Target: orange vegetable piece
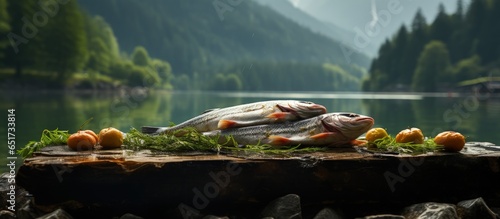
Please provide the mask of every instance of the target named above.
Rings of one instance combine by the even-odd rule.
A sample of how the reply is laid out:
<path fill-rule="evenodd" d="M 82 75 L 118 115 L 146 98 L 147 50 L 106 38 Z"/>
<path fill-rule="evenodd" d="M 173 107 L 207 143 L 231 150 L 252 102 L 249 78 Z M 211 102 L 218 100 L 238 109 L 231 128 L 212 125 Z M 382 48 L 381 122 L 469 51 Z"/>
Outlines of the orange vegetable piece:
<path fill-rule="evenodd" d="M 93 131 L 89 130 L 84 130 L 86 131 L 79 131 L 69 136 L 68 140 L 67 141 L 68 147 L 72 149 L 77 151 L 84 150 L 91 150 L 96 144 L 98 140 L 97 140 L 96 136 L 97 136 Z"/>
<path fill-rule="evenodd" d="M 434 142 L 439 145 L 443 145 L 445 149 L 446 150 L 450 151 L 457 152 L 463 149 L 465 145 L 465 138 L 461 133 L 452 131 L 445 131 L 440 133 L 434 138 Z"/>
<path fill-rule="evenodd" d="M 401 143 L 411 143 L 422 144 L 424 141 L 424 136 L 421 130 L 417 128 L 413 128 L 409 129 L 406 129 L 399 132 L 396 136 L 396 142 Z"/>
<path fill-rule="evenodd" d="M 388 136 L 388 134 L 385 129 L 381 128 L 372 128 L 367 132 L 365 137 L 367 141 L 372 142 L 376 141 L 375 140 L 383 138 Z"/>
<path fill-rule="evenodd" d="M 103 129 L 102 129 L 99 134 L 99 143 L 104 149 L 108 149 L 119 148 L 123 143 L 123 138 L 122 132 L 115 128 L 111 127 Z"/>

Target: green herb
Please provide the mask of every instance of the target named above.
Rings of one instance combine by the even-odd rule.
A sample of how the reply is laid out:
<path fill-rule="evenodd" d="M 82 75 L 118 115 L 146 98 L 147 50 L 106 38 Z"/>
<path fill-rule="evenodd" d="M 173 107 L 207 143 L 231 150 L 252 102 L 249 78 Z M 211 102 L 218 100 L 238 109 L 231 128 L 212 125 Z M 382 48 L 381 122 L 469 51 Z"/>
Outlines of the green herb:
<path fill-rule="evenodd" d="M 423 153 L 432 152 L 443 149 L 443 146 L 439 145 L 435 143 L 433 138 L 428 138 L 423 141 L 425 142 L 421 144 L 409 143 L 400 143 L 396 142 L 395 138 L 389 136 L 379 139 L 375 140 L 374 142 L 368 143 L 368 146 L 375 147 L 383 152 L 393 152 L 407 154 L 418 154 Z"/>
<path fill-rule="evenodd" d="M 133 128 L 126 136 L 124 140 L 124 144 L 127 149 L 137 150 L 146 149 L 150 149 L 160 151 L 171 152 L 194 151 L 220 151 L 220 146 L 218 143 L 218 139 L 205 136 L 199 133 L 194 128 L 186 128 L 175 132 L 177 133 L 170 134 L 152 135 L 144 134 Z"/>
<path fill-rule="evenodd" d="M 31 141 L 21 149 L 16 152 L 24 158 L 31 157 L 33 153 L 39 150 L 44 147 L 54 145 L 63 145 L 67 144 L 67 142 L 69 135 L 68 131 L 63 131 L 56 129 L 51 131 L 46 129 L 42 131 L 42 134 L 40 140 L 41 141 Z"/>
<path fill-rule="evenodd" d="M 282 146 L 278 147 L 267 144 L 260 144 L 260 143 L 256 145 L 247 145 L 240 147 L 223 147 L 223 149 L 230 150 L 236 152 L 242 152 L 261 153 L 266 154 L 285 155 L 289 155 L 293 153 L 310 153 L 315 152 L 322 151 L 326 150 L 326 148 L 314 147 L 306 147 L 300 148 L 300 145 L 294 146 Z"/>
<path fill-rule="evenodd" d="M 222 136 L 211 137 L 205 136 L 192 128 L 186 128 L 171 134 L 152 135 L 144 134 L 133 128 L 125 137 L 124 142 L 125 147 L 129 149 L 136 150 L 149 149 L 164 152 L 175 152 L 198 151 L 212 151 L 220 152 L 221 150 L 235 152 L 250 152 L 268 154 L 276 154 L 287 155 L 293 153 L 299 153 L 314 152 L 324 150 L 324 148 L 317 148 L 313 147 L 299 148 L 301 146 L 287 146 L 277 147 L 267 144 L 262 144 L 239 146 L 237 142 L 231 137 L 220 137 Z"/>

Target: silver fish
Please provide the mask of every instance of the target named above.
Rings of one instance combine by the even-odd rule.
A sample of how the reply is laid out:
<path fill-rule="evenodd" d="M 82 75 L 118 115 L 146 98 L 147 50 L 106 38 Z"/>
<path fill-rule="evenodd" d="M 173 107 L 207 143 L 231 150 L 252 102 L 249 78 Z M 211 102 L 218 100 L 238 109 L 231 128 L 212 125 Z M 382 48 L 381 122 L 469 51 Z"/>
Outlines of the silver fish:
<path fill-rule="evenodd" d="M 269 144 L 274 146 L 293 145 L 314 146 L 339 146 L 355 142 L 358 137 L 369 130 L 374 125 L 374 119 L 370 117 L 353 113 L 330 113 L 303 120 L 292 122 L 276 124 L 271 124 L 212 131 L 203 134 L 207 136 L 232 136 L 236 142 L 240 145 Z M 220 140 L 224 141 L 225 137 Z"/>
<path fill-rule="evenodd" d="M 142 132 L 149 134 L 171 133 L 186 127 L 192 127 L 201 132 L 205 132 L 215 130 L 231 128 L 248 126 L 279 122 L 297 120 L 309 118 L 326 113 L 326 109 L 324 106 L 310 102 L 293 100 L 276 100 L 272 101 L 265 101 L 245 104 L 224 108 L 209 110 L 200 115 L 172 127 L 142 127 Z"/>

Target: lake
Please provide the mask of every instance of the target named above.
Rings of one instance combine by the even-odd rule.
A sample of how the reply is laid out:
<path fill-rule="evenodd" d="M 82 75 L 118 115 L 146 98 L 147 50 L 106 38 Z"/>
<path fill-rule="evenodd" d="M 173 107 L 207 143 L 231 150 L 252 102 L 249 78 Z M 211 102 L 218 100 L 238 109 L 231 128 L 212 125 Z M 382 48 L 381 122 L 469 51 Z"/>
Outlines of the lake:
<path fill-rule="evenodd" d="M 129 92 L 84 92 L 50 91 L 0 94 L 0 104 L 4 114 L 4 118 L 8 117 L 8 109 L 15 109 L 16 130 L 15 137 L 17 150 L 31 140 L 39 140 L 41 133 L 44 129 L 52 130 L 57 128 L 74 132 L 88 119 L 94 119 L 83 128 L 94 130 L 97 134 L 102 128 L 112 126 L 126 132 L 133 128 L 140 129 L 142 125 L 157 126 L 168 126 L 172 123 L 178 123 L 200 114 L 207 109 L 219 108 L 251 102 L 275 99 L 294 99 L 311 101 L 326 106 L 329 112 L 352 112 L 372 116 L 375 120 L 375 127 L 385 127 L 390 135 L 396 135 L 400 130 L 410 127 L 419 127 L 425 135 L 431 137 L 444 130 L 452 130 L 459 131 L 467 137 L 467 141 L 486 141 L 500 144 L 500 135 L 497 128 L 500 120 L 500 98 L 494 97 L 488 93 L 469 94 L 441 93 L 422 94 L 418 93 L 343 93 L 303 92 L 299 93 L 281 92 L 267 93 L 250 92 L 173 92 L 135 89 Z M 0 132 L 0 141 L 4 142 L 1 147 L 0 172 L 7 171 L 7 140 L 6 119 Z M 17 167 L 19 167 L 22 160 L 18 156 Z"/>

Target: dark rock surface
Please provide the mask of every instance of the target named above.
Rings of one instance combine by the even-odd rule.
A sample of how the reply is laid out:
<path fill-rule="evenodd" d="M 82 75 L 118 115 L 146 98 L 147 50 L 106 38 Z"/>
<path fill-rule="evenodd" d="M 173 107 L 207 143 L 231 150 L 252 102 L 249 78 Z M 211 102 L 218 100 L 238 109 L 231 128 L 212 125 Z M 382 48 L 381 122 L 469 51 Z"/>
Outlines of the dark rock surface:
<path fill-rule="evenodd" d="M 343 217 L 338 213 L 337 212 L 330 208 L 324 208 L 315 215 L 314 219 L 343 219 Z"/>
<path fill-rule="evenodd" d="M 61 209 L 58 209 L 50 213 L 37 218 L 38 219 L 73 219 L 73 217 L 65 211 Z"/>
<path fill-rule="evenodd" d="M 221 217 L 212 215 L 208 215 L 202 218 L 203 219 L 229 219 L 229 217 Z"/>
<path fill-rule="evenodd" d="M 16 219 L 16 214 L 10 211 L 6 210 L 1 210 L 0 213 L 0 219 Z"/>
<path fill-rule="evenodd" d="M 285 196 L 278 198 L 269 203 L 261 213 L 262 217 L 272 217 L 276 219 L 302 219 L 301 210 L 300 197 L 295 194 L 290 194 Z"/>
<path fill-rule="evenodd" d="M 410 219 L 422 219 L 426 218 L 443 219 L 459 219 L 458 215 L 457 210 L 455 205 L 450 204 L 440 203 L 429 202 L 427 203 L 423 203 L 412 205 L 404 209 L 403 214 L 405 218 Z"/>
<path fill-rule="evenodd" d="M 134 215 L 134 214 L 127 213 L 123 215 L 119 218 L 122 219 L 143 219 L 142 217 Z"/>
<path fill-rule="evenodd" d="M 86 154 L 73 151 L 64 151 L 65 147 L 52 147 L 40 152 L 34 157 L 25 160 L 16 177 L 16 213 L 18 218 L 36 218 L 61 208 L 75 218 L 119 218 L 129 214 L 142 218 L 183 218 L 201 219 L 205 217 L 218 218 L 350 218 L 401 218 L 401 214 L 409 218 L 499 218 L 489 207 L 500 207 L 500 147 L 489 144 L 472 143 L 459 153 L 431 153 L 417 156 L 407 155 L 361 153 L 351 148 L 286 157 L 260 156 L 245 157 L 220 154 L 188 155 L 170 154 L 166 156 L 157 156 L 151 153 L 137 154 L 126 153 L 122 150 L 93 151 Z M 7 178 L 3 175 L 0 180 L 1 201 L 5 199 Z M 181 205 L 190 210 L 183 213 L 180 209 Z M 26 188 L 33 196 L 29 195 L 22 187 Z"/>
<path fill-rule="evenodd" d="M 457 206 L 462 209 L 463 214 L 462 212 L 461 218 L 466 219 L 482 218 L 483 219 L 496 219 L 500 218 L 500 217 L 493 212 L 487 205 L 482 198 L 476 198 L 478 199 L 466 200 L 458 203 Z"/>
<path fill-rule="evenodd" d="M 405 217 L 401 215 L 396 215 L 384 214 L 382 215 L 376 215 L 368 216 L 361 219 L 405 219 Z"/>

